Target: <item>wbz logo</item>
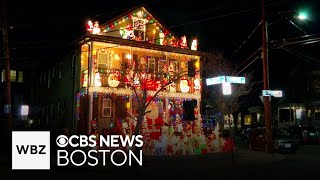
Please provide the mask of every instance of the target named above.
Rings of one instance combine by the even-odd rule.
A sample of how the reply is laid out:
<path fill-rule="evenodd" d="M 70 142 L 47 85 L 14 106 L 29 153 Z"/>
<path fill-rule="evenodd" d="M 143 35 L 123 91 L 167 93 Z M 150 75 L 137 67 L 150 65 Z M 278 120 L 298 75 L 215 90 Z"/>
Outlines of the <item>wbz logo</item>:
<path fill-rule="evenodd" d="M 50 169 L 50 131 L 13 131 L 12 134 L 12 169 Z"/>

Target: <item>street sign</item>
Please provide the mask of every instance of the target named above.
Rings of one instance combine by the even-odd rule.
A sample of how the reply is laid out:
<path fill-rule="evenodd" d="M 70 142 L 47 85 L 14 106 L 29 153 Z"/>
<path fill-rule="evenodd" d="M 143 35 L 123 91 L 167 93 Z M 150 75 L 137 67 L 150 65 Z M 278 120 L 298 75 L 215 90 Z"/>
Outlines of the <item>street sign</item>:
<path fill-rule="evenodd" d="M 210 78 L 206 79 L 206 84 L 209 85 L 220 84 L 224 82 L 225 82 L 225 76 L 218 76 L 220 77 Z"/>
<path fill-rule="evenodd" d="M 223 93 L 225 95 L 231 95 L 231 86 L 230 82 L 224 82 L 222 83 Z"/>
<path fill-rule="evenodd" d="M 282 97 L 282 91 L 274 90 L 263 90 L 262 92 L 262 96 L 269 96 L 278 97 Z"/>
<path fill-rule="evenodd" d="M 240 77 L 230 76 L 226 76 L 226 82 L 235 83 L 241 84 L 245 84 L 245 77 Z"/>
<path fill-rule="evenodd" d="M 263 98 L 265 96 L 259 96 L 263 104 L 263 101 L 264 103 Z M 271 100 L 271 96 L 269 96 L 269 103 Z"/>

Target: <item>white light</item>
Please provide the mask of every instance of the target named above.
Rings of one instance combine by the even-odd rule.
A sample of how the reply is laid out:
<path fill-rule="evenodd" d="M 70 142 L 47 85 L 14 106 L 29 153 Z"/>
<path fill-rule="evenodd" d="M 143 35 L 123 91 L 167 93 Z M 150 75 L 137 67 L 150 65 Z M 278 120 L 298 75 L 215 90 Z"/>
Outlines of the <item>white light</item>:
<path fill-rule="evenodd" d="M 231 91 L 231 84 L 228 82 L 223 82 L 222 84 L 223 94 L 226 95 L 231 95 L 232 94 Z"/>
<path fill-rule="evenodd" d="M 126 57 L 127 59 L 131 60 L 132 57 L 131 54 L 127 54 Z"/>
<path fill-rule="evenodd" d="M 28 116 L 29 110 L 29 106 L 27 105 L 22 105 L 21 108 L 21 116 Z"/>

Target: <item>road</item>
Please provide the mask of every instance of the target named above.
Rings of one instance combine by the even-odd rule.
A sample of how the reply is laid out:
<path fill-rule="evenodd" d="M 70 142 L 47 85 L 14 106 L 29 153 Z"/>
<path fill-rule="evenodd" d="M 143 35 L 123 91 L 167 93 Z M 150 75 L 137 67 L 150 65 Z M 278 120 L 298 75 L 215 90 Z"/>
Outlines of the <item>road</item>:
<path fill-rule="evenodd" d="M 48 175 L 59 178 L 81 178 L 85 177 L 92 178 L 106 178 L 110 177 L 115 178 L 127 177 L 148 178 L 156 177 L 161 178 L 183 178 L 185 179 L 201 177 L 212 177 L 209 179 L 221 178 L 262 179 L 277 179 L 281 178 L 286 179 L 298 179 L 298 177 L 302 177 L 304 179 L 310 177 L 320 177 L 320 145 L 304 145 L 294 154 L 285 154 L 281 155 L 275 154 L 281 159 L 273 162 L 262 158 L 272 158 L 271 155 L 256 154 L 252 152 L 241 160 L 238 156 L 234 162 L 231 161 L 231 157 L 227 154 L 220 158 L 215 157 L 211 158 L 207 158 L 205 157 L 197 159 L 188 158 L 181 160 L 149 160 L 145 162 L 143 167 L 132 167 L 128 168 L 120 167 L 107 168 L 109 167 L 89 168 L 83 168 L 79 167 L 75 168 L 60 168 L 49 171 L 11 171 L 9 174 L 16 177 L 48 177 Z M 0 166 L 0 172 L 7 170 L 5 166 Z M 250 158 L 250 164 L 248 160 L 244 158 Z M 244 157 L 240 153 L 240 157 Z"/>

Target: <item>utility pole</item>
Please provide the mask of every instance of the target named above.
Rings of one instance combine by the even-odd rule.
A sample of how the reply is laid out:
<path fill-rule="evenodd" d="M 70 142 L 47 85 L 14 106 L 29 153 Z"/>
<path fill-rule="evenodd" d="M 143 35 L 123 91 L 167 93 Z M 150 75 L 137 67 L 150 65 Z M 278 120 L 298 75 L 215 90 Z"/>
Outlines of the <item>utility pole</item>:
<path fill-rule="evenodd" d="M 263 43 L 262 47 L 263 47 L 262 57 L 263 63 L 263 81 L 264 87 L 263 85 L 264 90 L 269 90 L 269 80 L 268 61 L 268 37 L 267 24 L 265 16 L 264 0 L 262 0 L 262 32 L 263 38 L 262 36 Z M 273 145 L 271 123 L 272 125 L 271 118 L 271 109 L 270 105 L 269 98 L 268 96 L 263 96 L 264 110 L 265 121 L 266 133 L 267 151 L 268 153 L 272 153 L 273 149 Z"/>

